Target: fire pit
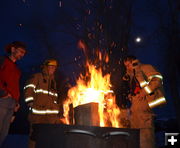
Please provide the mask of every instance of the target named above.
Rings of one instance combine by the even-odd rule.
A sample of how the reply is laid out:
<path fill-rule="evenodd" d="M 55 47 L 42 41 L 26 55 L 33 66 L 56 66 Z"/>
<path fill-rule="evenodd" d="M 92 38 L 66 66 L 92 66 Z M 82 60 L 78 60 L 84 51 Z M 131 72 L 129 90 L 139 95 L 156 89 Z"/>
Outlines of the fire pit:
<path fill-rule="evenodd" d="M 121 113 L 121 109 L 117 106 L 116 101 L 116 94 L 114 94 L 110 80 L 110 73 L 104 74 L 101 67 L 98 68 L 88 60 L 86 63 L 87 70 L 85 75 L 81 74 L 77 80 L 76 85 L 72 87 L 68 90 L 68 94 L 66 99 L 63 104 L 64 114 L 64 122 L 67 125 L 62 124 L 56 125 L 50 125 L 44 124 L 34 125 L 34 137 L 37 142 L 36 148 L 112 148 L 139 148 L 139 130 L 123 128 L 120 122 Z M 99 51 L 97 54 L 101 63 L 104 59 L 107 64 L 108 58 L 107 54 L 103 54 Z"/>
<path fill-rule="evenodd" d="M 34 138 L 35 138 L 37 142 L 36 144 L 36 148 L 112 148 L 139 148 L 139 130 L 133 129 L 120 128 L 102 127 L 88 126 L 70 125 L 58 124 L 60 125 L 41 124 L 37 124 L 33 126 L 34 130 Z"/>

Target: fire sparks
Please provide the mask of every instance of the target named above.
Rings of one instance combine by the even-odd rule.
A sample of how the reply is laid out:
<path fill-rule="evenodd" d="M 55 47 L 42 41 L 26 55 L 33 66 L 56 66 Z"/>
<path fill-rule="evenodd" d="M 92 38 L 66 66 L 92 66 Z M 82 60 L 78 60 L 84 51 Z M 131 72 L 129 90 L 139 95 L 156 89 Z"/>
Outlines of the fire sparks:
<path fill-rule="evenodd" d="M 83 50 L 83 51 L 85 54 L 86 46 L 82 40 L 81 39 L 78 43 L 78 47 Z"/>

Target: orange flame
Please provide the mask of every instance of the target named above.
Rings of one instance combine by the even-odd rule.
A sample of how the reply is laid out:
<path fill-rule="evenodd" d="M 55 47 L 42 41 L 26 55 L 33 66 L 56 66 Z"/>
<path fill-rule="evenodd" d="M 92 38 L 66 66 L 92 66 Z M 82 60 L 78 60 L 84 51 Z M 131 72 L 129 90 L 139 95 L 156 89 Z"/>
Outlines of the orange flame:
<path fill-rule="evenodd" d="M 92 102 L 95 102 L 99 104 L 99 109 L 98 109 L 100 120 L 100 126 L 104 127 L 107 126 L 117 127 L 121 127 L 119 120 L 120 116 L 120 110 L 117 106 L 115 101 L 115 97 L 114 93 L 111 89 L 110 77 L 110 73 L 103 76 L 101 68 L 97 69 L 94 65 L 87 63 L 86 65 L 88 69 L 85 76 L 81 74 L 77 81 L 77 85 L 69 89 L 68 93 L 68 97 L 66 101 L 64 103 L 64 116 L 67 124 L 69 124 L 68 115 L 69 109 L 69 105 L 72 104 L 74 108 L 80 105 Z"/>
<path fill-rule="evenodd" d="M 107 53 L 105 57 L 105 62 L 108 63 L 109 61 L 109 57 Z"/>

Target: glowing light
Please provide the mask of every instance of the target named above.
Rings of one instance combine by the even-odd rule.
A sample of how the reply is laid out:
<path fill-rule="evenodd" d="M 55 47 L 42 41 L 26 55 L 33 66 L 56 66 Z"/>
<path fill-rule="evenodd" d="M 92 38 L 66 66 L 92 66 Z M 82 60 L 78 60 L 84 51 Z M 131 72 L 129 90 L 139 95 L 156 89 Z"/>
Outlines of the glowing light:
<path fill-rule="evenodd" d="M 134 40 L 138 43 L 142 41 L 143 40 L 139 37 L 138 37 Z"/>
<path fill-rule="evenodd" d="M 62 7 L 62 1 L 59 1 L 59 7 Z"/>
<path fill-rule="evenodd" d="M 120 110 L 116 104 L 116 99 L 113 90 L 111 90 L 110 75 L 109 73 L 108 73 L 104 75 L 101 67 L 98 68 L 94 65 L 88 62 L 87 61 L 86 66 L 87 70 L 85 75 L 81 74 L 80 75 L 76 82 L 76 85 L 72 87 L 68 90 L 68 96 L 63 105 L 65 121 L 66 125 L 70 123 L 68 118 L 69 106 L 71 103 L 73 106 L 73 108 L 77 107 L 77 106 L 93 102 L 94 103 L 98 103 L 98 112 L 100 119 L 100 126 L 103 127 L 111 126 L 112 127 L 121 127 L 121 125 L 119 121 L 120 114 Z M 105 60 L 107 63 L 109 59 L 107 54 L 105 59 L 104 57 L 103 59 L 101 51 L 97 53 L 99 61 L 104 60 Z M 81 49 L 85 45 L 81 43 L 83 42 L 79 42 Z"/>

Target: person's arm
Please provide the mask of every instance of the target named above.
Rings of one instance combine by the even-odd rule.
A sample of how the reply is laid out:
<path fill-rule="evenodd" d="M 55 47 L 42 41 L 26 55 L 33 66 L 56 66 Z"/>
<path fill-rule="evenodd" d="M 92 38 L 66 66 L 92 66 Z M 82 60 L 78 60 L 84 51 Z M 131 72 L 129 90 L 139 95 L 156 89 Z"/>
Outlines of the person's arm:
<path fill-rule="evenodd" d="M 3 71 L 5 57 L 0 56 L 0 97 L 3 98 L 7 98 L 12 97 L 10 93 L 9 93 L 5 90 L 4 85 L 5 83 L 3 79 L 4 71 L 4 69 Z"/>
<path fill-rule="evenodd" d="M 143 86 L 139 93 L 139 95 L 141 95 L 143 97 L 147 95 L 152 95 L 156 89 L 162 86 L 162 81 L 163 77 L 162 77 L 161 73 L 158 72 L 153 66 L 149 65 L 147 66 L 146 67 L 146 71 L 144 71 L 144 75 L 146 75 L 148 79 L 148 81 L 143 81 L 142 84 L 143 82 Z M 140 81 L 140 84 L 142 87 L 141 83 Z"/>
<path fill-rule="evenodd" d="M 38 79 L 37 81 L 37 75 L 32 75 L 30 79 L 28 80 L 27 81 L 24 87 L 24 95 L 25 101 L 28 106 L 28 107 L 32 107 L 33 105 L 34 98 L 35 94 L 35 91 Z"/>
<path fill-rule="evenodd" d="M 14 108 L 14 112 L 11 118 L 11 122 L 10 120 L 11 123 L 15 120 L 17 111 L 19 110 L 20 106 L 19 102 L 18 104 L 17 102 Z"/>

